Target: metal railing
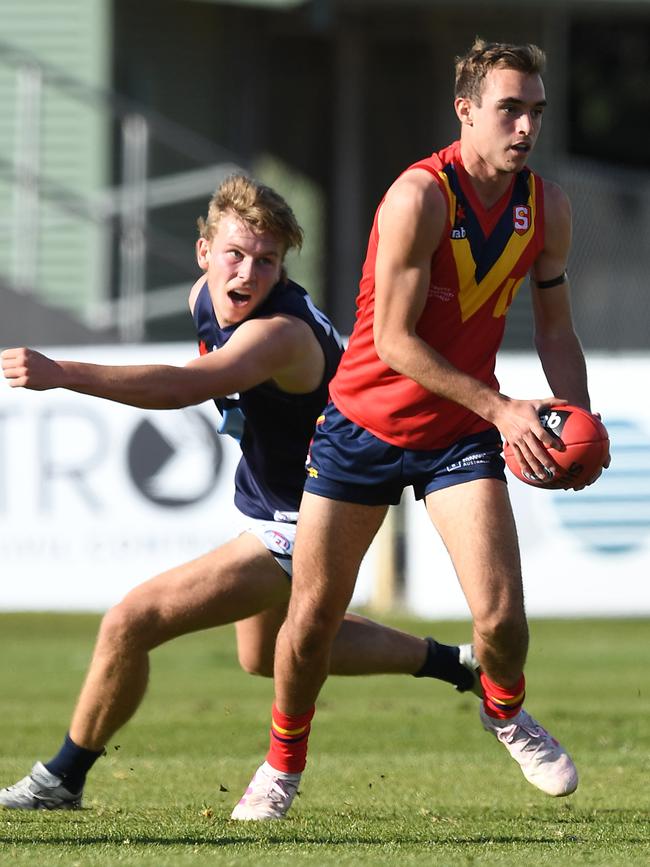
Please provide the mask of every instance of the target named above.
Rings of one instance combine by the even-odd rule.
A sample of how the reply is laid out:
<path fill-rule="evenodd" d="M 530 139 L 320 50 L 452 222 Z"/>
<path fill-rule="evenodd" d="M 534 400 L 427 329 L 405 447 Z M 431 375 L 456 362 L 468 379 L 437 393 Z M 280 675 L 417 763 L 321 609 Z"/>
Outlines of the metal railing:
<path fill-rule="evenodd" d="M 32 295 L 47 304 L 48 300 L 39 290 L 38 228 L 43 207 L 53 205 L 62 212 L 96 225 L 101 237 L 102 265 L 93 276 L 96 281 L 95 301 L 72 313 L 93 329 L 116 328 L 122 341 L 138 341 L 144 339 L 147 321 L 185 310 L 186 296 L 177 285 L 150 287 L 147 282 L 147 260 L 158 249 L 164 250 L 165 259 L 181 263 L 179 239 L 163 237 L 150 227 L 150 210 L 209 196 L 224 176 L 240 168 L 240 162 L 232 154 L 162 116 L 112 92 L 84 84 L 22 50 L 0 41 L 0 66 L 14 72 L 14 142 L 11 156 L 0 154 L 0 173 L 11 189 L 10 243 L 9 272 L 1 275 L 14 291 Z M 120 127 L 115 162 L 122 168 L 117 186 L 82 193 L 43 173 L 42 134 L 41 125 L 46 87 L 95 111 L 99 110 Z M 160 177 L 150 177 L 150 151 L 154 142 L 181 156 L 188 169 Z"/>

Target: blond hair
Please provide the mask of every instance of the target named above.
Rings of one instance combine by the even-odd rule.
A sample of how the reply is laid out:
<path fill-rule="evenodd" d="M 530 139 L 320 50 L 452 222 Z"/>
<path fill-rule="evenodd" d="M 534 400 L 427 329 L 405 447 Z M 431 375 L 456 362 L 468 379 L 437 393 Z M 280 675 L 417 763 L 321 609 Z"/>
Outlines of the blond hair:
<path fill-rule="evenodd" d="M 486 42 L 478 37 L 466 55 L 456 58 L 455 71 L 455 97 L 468 99 L 480 106 L 484 81 L 486 76 L 492 69 L 499 68 L 512 69 L 528 74 L 541 76 L 545 70 L 546 58 L 544 51 L 534 44 L 517 45 L 506 43 Z"/>
<path fill-rule="evenodd" d="M 248 225 L 256 232 L 269 232 L 281 242 L 285 253 L 292 248 L 300 249 L 303 241 L 303 231 L 299 225 L 291 208 L 282 196 L 269 187 L 254 179 L 242 174 L 233 174 L 222 182 L 210 200 L 207 218 L 200 217 L 197 221 L 200 236 L 209 241 L 213 238 L 222 216 L 226 213 L 231 213 Z"/>

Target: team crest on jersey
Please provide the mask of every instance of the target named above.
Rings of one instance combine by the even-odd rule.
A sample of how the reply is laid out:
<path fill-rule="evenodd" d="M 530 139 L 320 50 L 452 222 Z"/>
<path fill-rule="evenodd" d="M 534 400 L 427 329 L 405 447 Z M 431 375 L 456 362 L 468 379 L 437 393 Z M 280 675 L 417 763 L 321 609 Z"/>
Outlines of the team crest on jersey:
<path fill-rule="evenodd" d="M 513 209 L 513 227 L 515 232 L 520 235 L 525 234 L 529 229 L 531 225 L 531 207 L 528 205 L 515 205 Z"/>

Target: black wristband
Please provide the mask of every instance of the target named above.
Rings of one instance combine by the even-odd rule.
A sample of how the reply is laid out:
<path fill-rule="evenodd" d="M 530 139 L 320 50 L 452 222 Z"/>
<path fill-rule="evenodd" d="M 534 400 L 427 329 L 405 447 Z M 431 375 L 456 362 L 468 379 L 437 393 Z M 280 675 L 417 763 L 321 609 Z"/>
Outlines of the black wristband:
<path fill-rule="evenodd" d="M 536 280 L 534 281 L 537 287 L 542 289 L 551 288 L 560 285 L 566 281 L 567 277 L 567 273 L 565 270 L 562 274 L 555 278 L 548 280 L 540 281 Z"/>

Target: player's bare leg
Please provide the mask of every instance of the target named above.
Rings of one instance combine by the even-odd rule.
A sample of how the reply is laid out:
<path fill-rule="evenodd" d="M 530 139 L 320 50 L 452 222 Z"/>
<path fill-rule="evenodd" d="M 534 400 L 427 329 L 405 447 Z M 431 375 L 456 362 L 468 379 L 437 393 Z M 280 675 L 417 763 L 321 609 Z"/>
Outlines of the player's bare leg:
<path fill-rule="evenodd" d="M 132 590 L 123 601 L 110 610 L 103 619 L 90 667 L 72 718 L 70 736 L 79 746 L 92 750 L 102 749 L 115 731 L 131 717 L 141 702 L 147 685 L 149 669 L 149 651 L 178 636 L 240 620 L 266 609 L 285 605 L 288 591 L 285 575 L 269 554 L 251 534 L 244 534 L 206 555 L 158 576 Z"/>
<path fill-rule="evenodd" d="M 519 550 L 515 526 L 506 486 L 503 482 L 493 479 L 482 479 L 445 488 L 426 497 L 427 510 L 450 555 L 473 617 L 475 653 L 484 672 L 492 679 L 506 686 L 514 685 L 522 674 L 528 647 L 528 631 L 524 608 Z"/>
<path fill-rule="evenodd" d="M 499 740 L 518 763 L 527 780 L 548 794 L 558 796 L 571 794 L 577 787 L 579 775 L 567 751 L 521 707 L 525 696 L 524 666 L 528 645 L 528 630 L 525 615 L 519 553 L 515 526 L 506 485 L 496 479 L 482 479 L 444 489 L 427 496 L 427 509 L 449 552 L 474 619 L 474 641 L 477 656 L 483 670 L 481 680 L 485 697 L 480 709 L 483 727 Z"/>
<path fill-rule="evenodd" d="M 460 692 L 472 691 L 481 696 L 481 689 L 477 671 L 478 667 L 471 645 L 445 645 L 432 638 L 421 638 L 391 627 L 386 626 L 354 613 L 346 612 L 331 648 L 329 675 L 353 676 L 379 674 L 410 674 L 417 677 L 430 677 L 450 683 Z M 267 677 L 273 677 L 274 654 L 276 638 L 286 614 L 286 606 L 278 606 L 236 623 L 239 663 L 247 673 Z"/>
<path fill-rule="evenodd" d="M 350 613 L 346 613 L 337 633 L 331 648 L 329 673 L 333 675 L 351 675 L 416 673 L 423 665 L 427 654 L 427 644 L 426 640 L 395 629 L 386 627 L 360 615 Z"/>
<path fill-rule="evenodd" d="M 238 658 L 241 668 L 247 673 L 264 677 L 273 677 L 275 645 L 279 630 L 286 617 L 290 586 L 288 577 L 284 574 L 284 580 L 286 587 L 286 599 L 285 603 L 259 613 L 240 621 L 235 624 L 237 643 Z"/>
<path fill-rule="evenodd" d="M 285 623 L 280 631 L 276 646 L 275 675 L 276 705 L 286 714 L 302 714 L 313 705 L 329 670 L 331 648 L 352 595 L 360 563 L 385 516 L 386 508 L 335 502 L 306 492 L 303 497 L 294 553 L 294 572 L 292 592 Z"/>
<path fill-rule="evenodd" d="M 330 675 L 415 674 L 424 665 L 428 647 L 426 640 L 380 624 L 358 614 L 346 613 L 332 644 L 329 671 Z M 247 673 L 268 677 L 273 677 L 275 645 L 279 630 L 286 616 L 286 606 L 262 612 L 236 624 L 239 663 Z"/>
<path fill-rule="evenodd" d="M 271 746 L 267 759 L 258 769 L 230 818 L 243 821 L 278 819 L 286 815 L 294 799 L 306 760 L 307 742 L 315 701 L 329 671 L 331 648 L 352 595 L 359 565 L 385 515 L 386 507 L 369 507 L 331 501 L 305 492 L 303 496 L 294 552 L 294 575 L 292 592 L 286 620 L 278 635 L 275 663 L 275 701 L 272 713 Z"/>

